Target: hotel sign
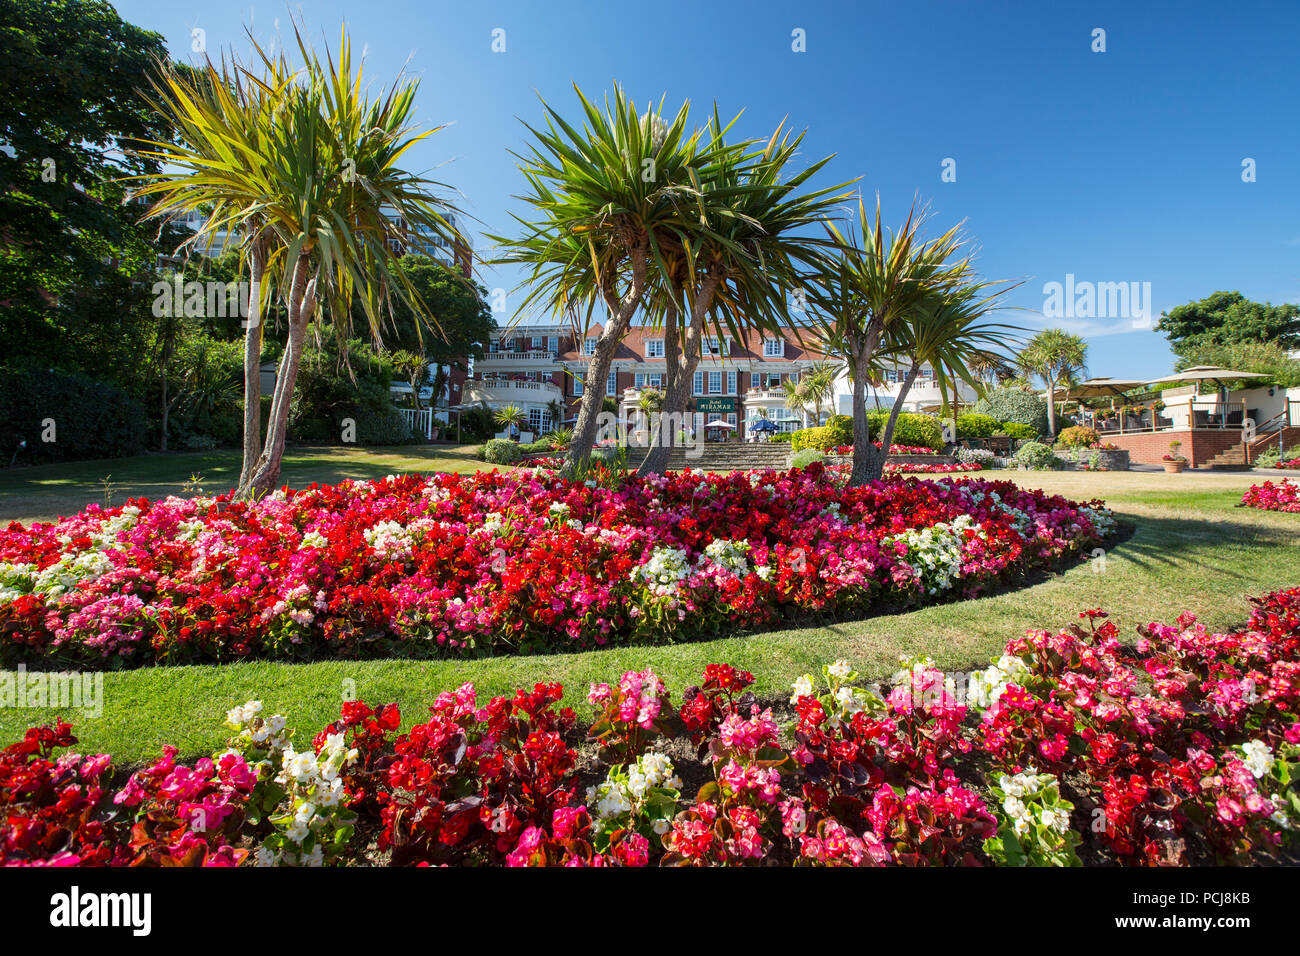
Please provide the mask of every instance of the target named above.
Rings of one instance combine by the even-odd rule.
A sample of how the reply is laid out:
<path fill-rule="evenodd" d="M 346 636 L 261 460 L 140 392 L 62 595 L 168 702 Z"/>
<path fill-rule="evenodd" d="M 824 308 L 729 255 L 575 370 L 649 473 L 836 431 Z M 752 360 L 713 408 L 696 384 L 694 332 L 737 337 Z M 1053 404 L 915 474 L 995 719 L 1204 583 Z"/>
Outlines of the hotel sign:
<path fill-rule="evenodd" d="M 696 411 L 705 414 L 724 414 L 737 412 L 735 397 L 712 397 L 710 398 L 695 398 Z"/>

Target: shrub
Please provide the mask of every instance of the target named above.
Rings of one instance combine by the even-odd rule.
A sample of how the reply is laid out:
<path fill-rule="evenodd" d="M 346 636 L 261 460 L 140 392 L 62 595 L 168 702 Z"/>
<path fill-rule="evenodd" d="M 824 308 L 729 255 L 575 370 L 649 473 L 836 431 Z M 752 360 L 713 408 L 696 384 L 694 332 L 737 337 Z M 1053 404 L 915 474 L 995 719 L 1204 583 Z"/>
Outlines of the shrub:
<path fill-rule="evenodd" d="M 1098 436 L 1095 430 L 1084 426 L 1071 426 L 1061 431 L 1058 436 L 1058 441 L 1067 448 L 1083 448 L 1095 444 L 1098 440 Z"/>
<path fill-rule="evenodd" d="M 1000 424 L 998 420 L 988 415 L 970 413 L 959 416 L 956 420 L 957 436 L 961 438 L 987 438 L 999 430 Z"/>
<path fill-rule="evenodd" d="M 901 412 L 898 416 L 892 438 L 891 445 L 923 446 L 937 451 L 942 449 L 945 444 L 941 426 L 936 416 L 924 414 Z M 890 413 L 888 410 L 874 410 L 867 413 L 867 418 L 873 441 L 882 441 L 882 433 Z M 852 442 L 851 433 L 847 441 Z"/>
<path fill-rule="evenodd" d="M 390 390 L 392 381 L 399 377 L 386 356 L 378 356 L 365 344 L 358 340 L 349 344 L 351 376 L 330 342 L 325 349 L 306 348 L 302 359 L 290 406 L 289 431 L 292 438 L 302 441 L 340 442 L 342 421 L 349 418 L 356 422 L 356 441 L 363 444 L 403 444 L 414 440 L 405 419 L 393 404 Z"/>
<path fill-rule="evenodd" d="M 1002 425 L 1002 431 L 1010 437 L 1017 440 L 1031 440 L 1036 438 L 1041 433 L 1032 426 L 1014 422 L 1004 422 Z"/>
<path fill-rule="evenodd" d="M 791 468 L 803 468 L 814 462 L 824 462 L 826 456 L 824 452 L 819 449 L 812 448 L 808 448 L 795 454 L 791 462 Z"/>
<path fill-rule="evenodd" d="M 516 464 L 522 458 L 521 447 L 516 443 L 507 439 L 491 439 L 486 444 L 484 451 L 484 460 L 491 464 L 506 465 Z"/>
<path fill-rule="evenodd" d="M 0 368 L 0 465 L 7 465 L 21 440 L 27 443 L 16 459 L 25 463 L 95 459 L 136 455 L 145 450 L 149 424 L 143 405 L 121 389 L 79 374 L 39 369 Z"/>
<path fill-rule="evenodd" d="M 405 418 L 395 406 L 388 405 L 378 408 L 364 408 L 359 411 L 356 420 L 356 436 L 358 443 L 366 445 L 394 445 L 410 443 L 415 440 L 412 432 Z"/>
<path fill-rule="evenodd" d="M 853 444 L 853 417 L 848 415 L 834 415 L 827 419 L 825 427 L 830 433 L 831 443 L 830 447 Z"/>
<path fill-rule="evenodd" d="M 794 433 L 790 432 L 778 432 L 770 434 L 770 440 L 775 442 L 792 443 Z"/>
<path fill-rule="evenodd" d="M 796 452 L 808 449 L 814 449 L 822 451 L 826 451 L 834 447 L 839 443 L 833 440 L 830 428 L 822 426 L 803 429 L 794 432 L 791 439 L 792 447 Z"/>
<path fill-rule="evenodd" d="M 1013 457 L 1017 463 L 1025 465 L 1034 470 L 1048 470 L 1056 467 L 1060 461 L 1050 446 L 1037 442 L 1028 442 L 1017 450 Z"/>
<path fill-rule="evenodd" d="M 1045 434 L 1048 429 L 1048 415 L 1046 403 L 1038 395 L 1016 388 L 1000 388 L 991 392 L 974 406 L 973 413 L 992 417 L 1005 425 L 1009 423 L 1017 423 L 1030 426 L 1034 429 L 1034 434 Z"/>
<path fill-rule="evenodd" d="M 979 464 L 986 467 L 992 466 L 996 457 L 993 451 L 980 448 L 971 449 L 965 448 L 959 448 L 956 452 L 957 460 L 964 464 Z"/>

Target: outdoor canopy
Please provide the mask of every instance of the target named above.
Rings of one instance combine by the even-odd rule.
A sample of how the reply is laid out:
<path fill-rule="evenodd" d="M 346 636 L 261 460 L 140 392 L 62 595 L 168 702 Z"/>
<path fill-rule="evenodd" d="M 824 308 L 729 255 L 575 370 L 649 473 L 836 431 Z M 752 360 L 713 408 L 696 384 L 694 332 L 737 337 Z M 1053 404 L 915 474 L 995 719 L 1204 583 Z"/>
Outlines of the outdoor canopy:
<path fill-rule="evenodd" d="M 1266 377 L 1263 373 L 1252 373 L 1212 366 L 1196 366 L 1179 373 L 1153 380 L 1153 383 L 1197 383 L 1207 381 L 1214 382 L 1222 387 L 1228 382 L 1243 379 L 1254 379 Z"/>
<path fill-rule="evenodd" d="M 761 419 L 750 427 L 750 431 L 773 432 L 778 431 L 778 426 L 768 419 Z"/>

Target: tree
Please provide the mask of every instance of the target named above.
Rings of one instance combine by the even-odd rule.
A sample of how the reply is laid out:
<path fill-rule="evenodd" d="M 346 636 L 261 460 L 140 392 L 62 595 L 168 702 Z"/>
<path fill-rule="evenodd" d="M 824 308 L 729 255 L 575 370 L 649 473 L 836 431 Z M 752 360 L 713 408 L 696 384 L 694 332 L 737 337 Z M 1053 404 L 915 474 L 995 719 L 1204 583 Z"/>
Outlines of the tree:
<path fill-rule="evenodd" d="M 153 272 L 158 251 L 176 234 L 169 229 L 159 242 L 157 228 L 137 224 L 139 209 L 125 203 L 120 177 L 157 169 L 154 162 L 123 149 L 133 142 L 171 136 L 166 119 L 155 115 L 140 92 L 154 58 L 166 54 L 161 36 L 123 21 L 109 3 L 96 0 L 8 0 L 0 8 L 0 144 L 0 357 L 44 368 L 59 367 L 119 382 L 133 392 L 145 392 L 157 378 L 139 357 L 149 351 L 154 322 L 145 277 Z"/>
<path fill-rule="evenodd" d="M 963 381 L 974 388 L 978 381 L 975 367 L 987 355 L 994 354 L 1014 328 L 1005 323 L 984 322 L 984 317 L 996 308 L 1001 297 L 1012 288 L 1002 283 L 974 280 L 964 275 L 947 287 L 938 289 L 888 328 L 881 352 L 894 366 L 905 365 L 907 370 L 881 434 L 881 449 L 887 454 L 900 410 L 922 367 L 928 365 L 933 370 L 943 404 L 948 406 L 950 390 L 955 397 L 957 385 Z"/>
<path fill-rule="evenodd" d="M 1056 435 L 1056 408 L 1055 391 L 1057 384 L 1083 371 L 1086 365 L 1087 346 L 1082 337 L 1059 329 L 1045 329 L 1034 336 L 1016 356 L 1016 364 L 1029 376 L 1037 375 L 1044 382 L 1047 392 L 1048 426 L 1050 436 Z"/>
<path fill-rule="evenodd" d="M 806 410 L 809 404 L 809 397 L 806 386 L 802 380 L 798 382 L 787 381 L 780 384 L 784 395 L 784 402 L 787 409 L 802 415 Z"/>
<path fill-rule="evenodd" d="M 914 205 L 900 230 L 886 232 L 878 198 L 874 220 L 869 219 L 864 203 L 858 203 L 858 236 L 850 229 L 848 237 L 831 221 L 825 224 L 838 249 L 823 262 L 808 295 L 812 318 L 825 345 L 845 358 L 853 385 L 854 459 L 849 486 L 858 486 L 881 476 L 889 446 L 878 449 L 871 443 L 865 396 L 867 383 L 880 374 L 881 357 L 878 353 L 896 323 L 901 323 L 935 296 L 943 296 L 969 276 L 969 260 L 949 261 L 964 245 L 955 226 L 934 240 L 924 241 L 920 234 L 921 217 Z"/>
<path fill-rule="evenodd" d="M 429 382 L 429 362 L 423 355 L 405 350 L 397 350 L 390 353 L 389 358 L 397 372 L 403 376 L 411 386 L 414 406 L 417 411 L 421 408 L 419 394 L 422 387 Z"/>
<path fill-rule="evenodd" d="M 583 380 L 590 386 L 605 381 L 614 355 L 643 299 L 650 263 L 663 261 L 659 242 L 660 228 L 680 217 L 696 196 L 686 169 L 709 161 L 699 148 L 700 134 L 686 135 L 689 104 L 684 103 L 670 122 L 663 119 L 662 108 L 639 115 L 634 104 L 617 85 L 602 110 L 575 88 L 586 118 L 579 130 L 543 101 L 546 118 L 544 130 L 526 126 L 533 137 L 526 154 L 519 157 L 529 191 L 524 197 L 536 219 L 515 217 L 523 232 L 515 238 L 491 236 L 503 250 L 495 262 L 529 266 L 528 293 L 516 311 L 517 316 L 538 305 L 554 315 L 568 317 L 582 337 L 599 325 L 599 334 Z M 588 458 L 596 438 L 604 389 L 588 386 L 584 392 L 567 459 L 569 466 Z M 606 313 L 599 323 L 592 322 L 597 307 Z"/>
<path fill-rule="evenodd" d="M 159 62 L 154 79 L 154 107 L 177 127 L 178 142 L 151 142 L 143 153 L 166 168 L 162 173 L 139 177 L 139 194 L 156 197 L 150 215 L 205 210 L 209 216 L 191 244 L 222 228 L 238 234 L 245 247 L 252 285 L 246 338 L 244 460 L 238 492 L 243 497 L 269 492 L 278 479 L 295 379 L 304 349 L 306 331 L 325 301 L 337 336 L 348 340 L 354 299 L 360 303 L 374 339 L 378 341 L 386 303 L 393 294 L 426 312 L 408 277 L 396 266 L 398 231 L 390 215 L 418 231 L 458 238 L 442 215 L 453 207 L 433 200 L 429 191 L 439 185 L 402 169 L 398 164 L 405 151 L 435 130 L 413 131 L 411 120 L 418 81 L 401 76 L 374 101 L 365 90 L 360 65 L 353 75 L 350 43 L 344 32 L 338 52 L 323 59 L 305 44 L 295 24 L 295 37 L 303 66 L 292 70 L 283 52 L 273 59 L 253 40 L 259 68 L 207 64 L 192 82 Z M 287 338 L 277 375 L 265 440 L 257 451 L 263 280 L 274 275 L 276 292 L 286 305 Z"/>
<path fill-rule="evenodd" d="M 1273 342 L 1286 351 L 1300 348 L 1300 306 L 1290 303 L 1275 305 L 1248 300 L 1239 292 L 1219 291 L 1201 300 L 1182 305 L 1162 314 L 1155 328 L 1165 333 L 1175 353 L 1185 358 L 1198 349 L 1210 346 L 1252 342 L 1256 343 Z"/>
<path fill-rule="evenodd" d="M 725 140 L 727 133 L 715 112 L 707 129 L 713 161 L 692 172 L 690 182 L 698 192 L 697 203 L 667 227 L 661 245 L 666 254 L 655 265 L 653 306 L 664 315 L 666 380 L 663 413 L 671 421 L 679 421 L 684 414 L 700 357 L 707 324 L 721 343 L 726 335 L 741 339 L 790 325 L 788 302 L 827 241 L 802 231 L 820 221 L 834 205 L 847 197 L 842 185 L 813 190 L 804 187 L 831 160 L 829 156 L 791 174 L 789 169 L 805 134 L 790 135 L 781 124 L 764 143 L 742 142 L 729 147 Z M 652 443 L 639 470 L 641 474 L 662 473 L 670 451 L 667 442 Z"/>
<path fill-rule="evenodd" d="M 505 430 L 509 430 L 517 426 L 521 426 L 526 420 L 526 415 L 518 406 L 507 404 L 496 409 L 493 414 L 493 418 L 496 424 Z"/>
<path fill-rule="evenodd" d="M 395 349 L 403 349 L 423 356 L 429 364 L 465 370 L 464 358 L 480 358 L 497 326 L 486 300 L 487 290 L 428 256 L 408 253 L 396 264 L 418 295 L 426 313 L 417 315 L 408 301 L 397 299 L 392 304 L 391 330 L 385 334 L 385 341 Z"/>

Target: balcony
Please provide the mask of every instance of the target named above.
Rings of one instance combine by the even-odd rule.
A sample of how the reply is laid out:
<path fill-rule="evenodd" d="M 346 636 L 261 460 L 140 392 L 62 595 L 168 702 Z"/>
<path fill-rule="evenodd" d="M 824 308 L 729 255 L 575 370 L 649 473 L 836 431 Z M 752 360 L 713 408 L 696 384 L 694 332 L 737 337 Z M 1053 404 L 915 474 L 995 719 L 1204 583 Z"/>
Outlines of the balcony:
<path fill-rule="evenodd" d="M 558 352 L 549 350 L 527 350 L 525 351 L 504 351 L 487 353 L 475 360 L 476 367 L 489 368 L 536 368 L 548 365 L 556 361 Z"/>
<path fill-rule="evenodd" d="M 498 406 L 508 404 L 525 405 L 530 404 L 546 404 L 552 401 L 563 401 L 563 392 L 559 387 L 551 383 L 544 383 L 517 381 L 489 381 L 467 380 L 463 388 L 462 401 L 463 405 L 473 405 L 482 402 L 492 406 Z"/>
<path fill-rule="evenodd" d="M 761 403 L 764 404 L 777 403 L 783 406 L 786 400 L 786 394 L 782 388 L 749 388 L 744 395 L 745 402 L 750 405 Z"/>

